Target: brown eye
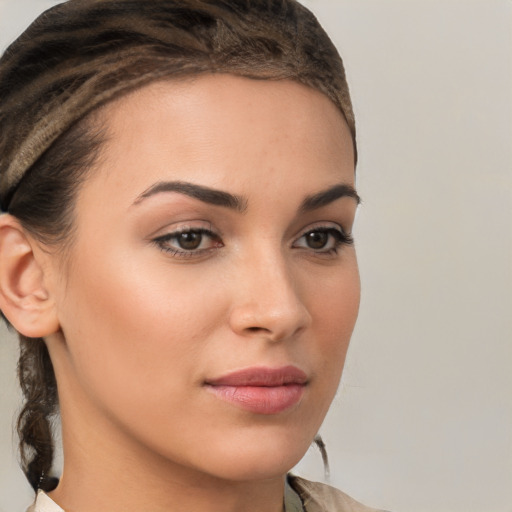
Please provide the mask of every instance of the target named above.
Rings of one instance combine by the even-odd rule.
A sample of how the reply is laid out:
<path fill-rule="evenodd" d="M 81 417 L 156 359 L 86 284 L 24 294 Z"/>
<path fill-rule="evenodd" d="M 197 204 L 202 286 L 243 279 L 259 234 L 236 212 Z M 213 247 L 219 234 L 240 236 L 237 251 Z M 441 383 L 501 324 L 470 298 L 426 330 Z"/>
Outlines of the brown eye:
<path fill-rule="evenodd" d="M 188 250 L 194 250 L 199 248 L 201 244 L 203 237 L 203 233 L 194 231 L 190 231 L 179 234 L 176 238 L 177 243 L 181 249 Z"/>
<path fill-rule="evenodd" d="M 349 245 L 353 243 L 352 235 L 346 234 L 340 226 L 319 226 L 321 227 L 311 229 L 305 232 L 293 243 L 293 248 L 308 249 L 315 253 L 322 254 L 336 253 L 338 249 L 341 245 Z"/>
<path fill-rule="evenodd" d="M 218 235 L 207 229 L 200 228 L 196 229 L 189 229 L 166 234 L 153 240 L 159 248 L 177 257 L 184 256 L 192 257 L 201 255 L 210 250 L 217 249 L 223 246 L 222 242 Z"/>
<path fill-rule="evenodd" d="M 305 240 L 307 245 L 312 249 L 318 250 L 324 248 L 327 244 L 329 240 L 329 233 L 325 231 L 311 231 L 305 235 Z"/>

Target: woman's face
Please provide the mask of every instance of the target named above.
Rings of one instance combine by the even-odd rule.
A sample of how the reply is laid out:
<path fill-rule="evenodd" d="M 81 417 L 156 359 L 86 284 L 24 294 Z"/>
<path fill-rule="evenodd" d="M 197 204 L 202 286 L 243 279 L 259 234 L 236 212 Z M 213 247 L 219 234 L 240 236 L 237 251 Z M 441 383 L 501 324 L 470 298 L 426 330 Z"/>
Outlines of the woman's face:
<path fill-rule="evenodd" d="M 56 310 L 62 330 L 48 340 L 58 379 L 65 441 L 72 431 L 73 444 L 95 451 L 95 459 L 137 452 L 137 464 L 156 460 L 165 465 L 231 480 L 267 478 L 285 473 L 302 457 L 320 427 L 338 385 L 359 302 L 359 282 L 355 251 L 349 240 L 357 204 L 354 194 L 354 163 L 351 137 L 341 114 L 323 94 L 290 81 L 257 81 L 225 75 L 214 75 L 181 82 L 157 83 L 137 91 L 107 107 L 102 114 L 108 138 L 95 168 L 80 191 L 76 206 L 76 232 L 64 273 L 57 257 L 54 262 Z"/>

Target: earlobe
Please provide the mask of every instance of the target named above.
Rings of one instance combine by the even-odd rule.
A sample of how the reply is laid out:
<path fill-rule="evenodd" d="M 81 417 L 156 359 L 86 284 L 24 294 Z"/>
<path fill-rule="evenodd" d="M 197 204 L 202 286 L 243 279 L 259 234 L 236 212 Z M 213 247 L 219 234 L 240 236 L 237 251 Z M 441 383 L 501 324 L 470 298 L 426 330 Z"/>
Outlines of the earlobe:
<path fill-rule="evenodd" d="M 45 285 L 45 266 L 42 260 L 42 251 L 36 251 L 34 239 L 28 235 L 17 219 L 7 214 L 2 214 L 0 218 L 0 309 L 18 332 L 29 337 L 43 337 L 53 333 L 60 329 L 52 297 Z"/>

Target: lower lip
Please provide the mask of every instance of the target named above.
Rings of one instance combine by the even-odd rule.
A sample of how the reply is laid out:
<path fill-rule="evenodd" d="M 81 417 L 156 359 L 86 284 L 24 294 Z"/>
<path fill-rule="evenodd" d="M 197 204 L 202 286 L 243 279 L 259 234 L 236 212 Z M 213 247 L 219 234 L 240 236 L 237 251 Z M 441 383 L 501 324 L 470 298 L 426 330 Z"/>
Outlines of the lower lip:
<path fill-rule="evenodd" d="M 207 385 L 206 389 L 220 399 L 253 413 L 270 415 L 279 413 L 289 409 L 300 402 L 305 390 L 305 386 L 300 384 L 290 384 L 286 385 L 272 387 L 256 386 L 221 386 Z"/>

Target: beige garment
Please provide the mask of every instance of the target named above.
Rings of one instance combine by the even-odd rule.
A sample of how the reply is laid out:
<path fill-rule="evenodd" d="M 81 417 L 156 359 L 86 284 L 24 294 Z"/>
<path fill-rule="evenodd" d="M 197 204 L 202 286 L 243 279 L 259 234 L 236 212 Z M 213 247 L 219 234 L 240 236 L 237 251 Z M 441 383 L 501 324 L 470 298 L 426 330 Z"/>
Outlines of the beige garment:
<path fill-rule="evenodd" d="M 335 488 L 325 484 L 306 480 L 292 475 L 288 475 L 288 482 L 293 489 L 297 492 L 304 506 L 304 512 L 380 512 L 376 509 L 363 505 L 344 493 Z"/>
<path fill-rule="evenodd" d="M 342 492 L 325 484 L 309 481 L 289 474 L 285 492 L 285 512 L 379 512 L 375 509 L 367 507 L 357 502 Z M 27 510 L 27 512 L 65 512 L 47 494 L 40 490 L 37 495 L 36 501 Z"/>

